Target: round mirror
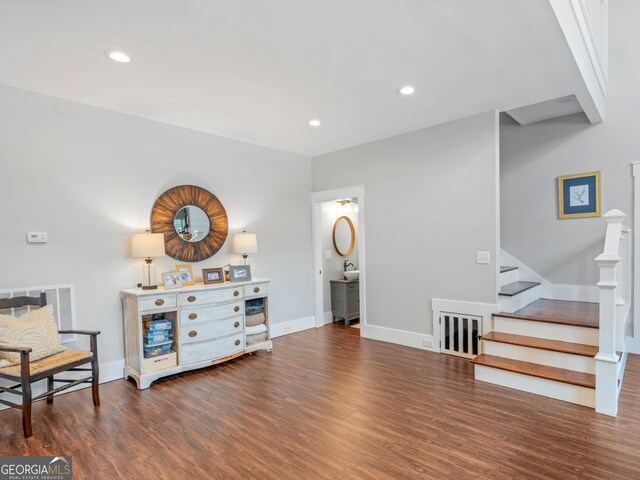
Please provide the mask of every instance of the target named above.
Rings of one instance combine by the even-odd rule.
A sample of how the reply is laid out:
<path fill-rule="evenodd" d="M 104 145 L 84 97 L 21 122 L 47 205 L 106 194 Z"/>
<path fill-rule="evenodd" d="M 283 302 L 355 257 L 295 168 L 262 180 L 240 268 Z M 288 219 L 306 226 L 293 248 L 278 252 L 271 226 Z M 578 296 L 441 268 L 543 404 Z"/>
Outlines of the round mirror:
<path fill-rule="evenodd" d="M 342 256 L 347 256 L 351 254 L 354 248 L 355 242 L 355 230 L 351 219 L 346 216 L 341 216 L 335 222 L 333 230 L 333 241 L 334 247 L 337 253 Z"/>
<path fill-rule="evenodd" d="M 173 221 L 176 233 L 184 240 L 190 242 L 196 242 L 200 241 L 206 237 L 210 230 L 210 222 L 206 213 L 199 207 L 192 205 L 187 205 L 178 210 Z"/>

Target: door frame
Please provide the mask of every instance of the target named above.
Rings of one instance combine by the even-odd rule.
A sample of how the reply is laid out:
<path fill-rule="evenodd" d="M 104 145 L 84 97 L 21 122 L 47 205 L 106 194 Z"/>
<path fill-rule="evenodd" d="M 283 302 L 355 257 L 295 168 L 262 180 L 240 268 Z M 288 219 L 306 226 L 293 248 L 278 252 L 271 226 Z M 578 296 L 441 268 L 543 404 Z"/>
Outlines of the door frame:
<path fill-rule="evenodd" d="M 316 329 L 325 325 L 324 314 L 324 304 L 323 289 L 324 285 L 322 229 L 321 218 L 321 204 L 328 201 L 334 201 L 341 198 L 358 198 L 358 230 L 357 237 L 359 256 L 359 271 L 360 321 L 360 335 L 364 337 L 367 326 L 366 319 L 366 276 L 365 253 L 365 189 L 363 184 L 329 190 L 313 192 L 311 194 L 312 218 L 313 279 L 314 285 L 314 313 Z"/>

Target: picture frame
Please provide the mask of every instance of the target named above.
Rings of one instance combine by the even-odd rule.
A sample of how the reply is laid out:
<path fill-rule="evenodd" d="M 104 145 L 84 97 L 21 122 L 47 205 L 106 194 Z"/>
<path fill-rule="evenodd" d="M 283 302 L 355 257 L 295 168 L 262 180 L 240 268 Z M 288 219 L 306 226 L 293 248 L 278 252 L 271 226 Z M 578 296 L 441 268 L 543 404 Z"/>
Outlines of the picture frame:
<path fill-rule="evenodd" d="M 171 272 L 166 272 L 162 274 L 163 285 L 166 290 L 174 289 L 183 287 L 183 282 L 181 272 L 173 271 Z"/>
<path fill-rule="evenodd" d="M 559 219 L 583 218 L 590 217 L 597 217 L 601 216 L 600 171 L 596 171 L 581 174 L 562 176 L 558 177 L 558 215 Z"/>
<path fill-rule="evenodd" d="M 223 268 L 207 268 L 202 270 L 203 282 L 207 285 L 212 284 L 225 283 L 225 278 Z"/>
<path fill-rule="evenodd" d="M 195 285 L 195 279 L 192 268 L 190 264 L 177 264 L 175 267 L 175 271 L 181 273 L 182 282 L 183 286 L 188 286 Z"/>
<path fill-rule="evenodd" d="M 249 265 L 241 265 L 237 266 L 229 265 L 230 278 L 230 282 L 233 283 L 242 282 L 246 282 L 251 281 L 251 271 Z"/>

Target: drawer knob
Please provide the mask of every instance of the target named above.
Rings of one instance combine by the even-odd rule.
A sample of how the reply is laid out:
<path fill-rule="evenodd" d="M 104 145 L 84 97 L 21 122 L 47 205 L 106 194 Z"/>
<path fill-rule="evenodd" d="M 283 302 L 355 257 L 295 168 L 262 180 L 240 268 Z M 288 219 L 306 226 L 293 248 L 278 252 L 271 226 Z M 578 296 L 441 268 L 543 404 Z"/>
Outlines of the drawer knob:
<path fill-rule="evenodd" d="M 236 292 L 235 290 L 233 294 L 235 297 L 239 296 L 239 291 L 236 290 Z"/>
<path fill-rule="evenodd" d="M 239 306 L 235 306 L 234 309 L 235 312 L 237 312 L 241 309 L 240 308 Z"/>
<path fill-rule="evenodd" d="M 192 302 L 196 301 L 196 297 L 194 296 L 189 296 L 187 299 L 188 302 Z"/>
<path fill-rule="evenodd" d="M 196 337 L 197 335 L 197 331 L 193 330 L 191 331 L 190 331 L 188 335 L 191 337 Z"/>
<path fill-rule="evenodd" d="M 253 289 L 254 293 L 258 293 L 260 290 L 260 288 L 258 287 L 256 287 Z"/>
<path fill-rule="evenodd" d="M 235 339 L 235 344 L 236 346 L 240 344 L 241 343 L 239 339 L 237 339 L 236 341 Z"/>
<path fill-rule="evenodd" d="M 240 323 L 236 321 L 234 324 L 234 327 L 237 328 L 240 326 Z"/>
<path fill-rule="evenodd" d="M 162 299 L 158 299 L 156 300 L 155 301 L 155 305 L 160 306 L 164 304 L 164 300 Z"/>
<path fill-rule="evenodd" d="M 195 313 L 190 313 L 188 316 L 188 318 L 192 320 L 196 319 L 198 315 Z"/>

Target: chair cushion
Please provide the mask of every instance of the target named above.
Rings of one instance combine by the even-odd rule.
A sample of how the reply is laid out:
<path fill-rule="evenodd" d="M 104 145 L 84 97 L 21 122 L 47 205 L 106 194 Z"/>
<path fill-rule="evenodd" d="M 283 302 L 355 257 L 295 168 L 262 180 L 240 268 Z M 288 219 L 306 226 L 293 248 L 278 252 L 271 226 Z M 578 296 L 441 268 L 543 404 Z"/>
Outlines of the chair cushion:
<path fill-rule="evenodd" d="M 15 346 L 30 347 L 34 350 L 30 354 L 30 362 L 55 354 L 64 350 L 61 344 L 52 306 L 48 304 L 44 307 L 33 310 L 26 314 L 19 316 L 0 315 L 0 345 L 13 347 Z M 13 365 L 18 365 L 20 361 L 20 353 L 0 352 L 0 368 Z"/>
<path fill-rule="evenodd" d="M 30 374 L 33 376 L 46 372 L 50 370 L 55 370 L 65 365 L 85 359 L 88 361 L 93 357 L 93 353 L 88 351 L 64 350 L 61 352 L 34 362 L 30 362 Z M 15 365 L 2 368 L 0 368 L 0 374 L 8 375 L 20 379 L 20 365 Z"/>

